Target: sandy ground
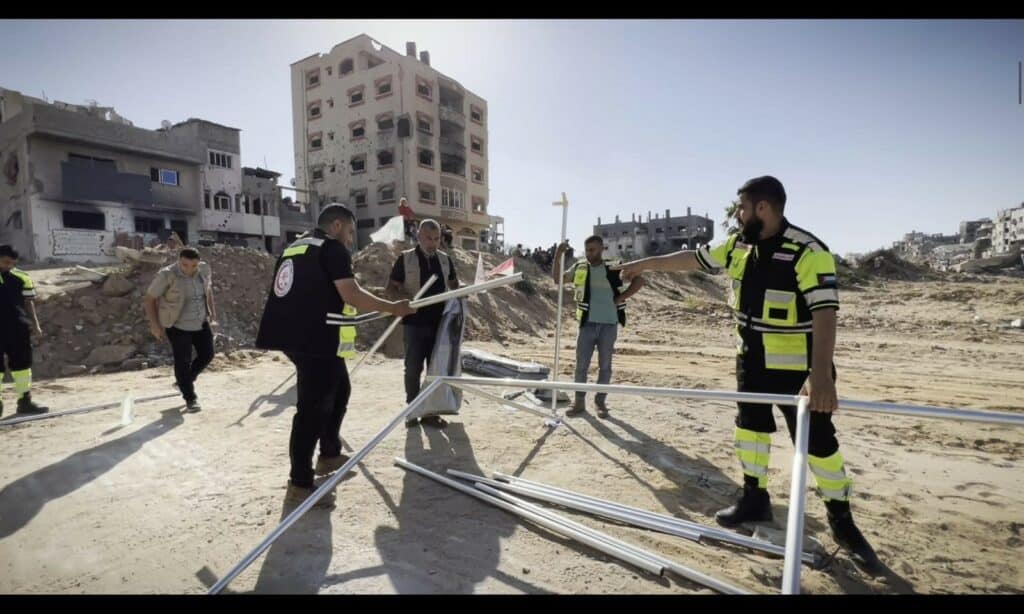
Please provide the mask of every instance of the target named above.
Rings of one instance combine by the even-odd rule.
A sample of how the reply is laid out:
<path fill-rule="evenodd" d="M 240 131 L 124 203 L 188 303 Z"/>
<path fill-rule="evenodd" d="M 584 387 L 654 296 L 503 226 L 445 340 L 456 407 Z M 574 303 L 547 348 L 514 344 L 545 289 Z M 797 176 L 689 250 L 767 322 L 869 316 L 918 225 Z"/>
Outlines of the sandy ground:
<path fill-rule="evenodd" d="M 310 512 L 232 583 L 229 591 L 277 593 L 619 593 L 680 594 L 707 590 L 678 578 L 656 578 L 393 465 L 396 455 L 439 472 L 450 467 L 481 474 L 500 471 L 704 523 L 738 494 L 741 478 L 732 450 L 732 405 L 612 395 L 610 417 L 600 420 L 592 410 L 551 431 L 536 417 L 470 397 L 446 430 L 399 427 L 362 462 L 356 477 L 339 485 L 337 509 Z M 122 428 L 116 408 L 0 429 L 0 587 L 2 593 L 202 593 L 265 537 L 287 513 L 283 500 L 288 470 L 287 443 L 295 392 L 290 363 L 271 354 L 255 359 L 219 359 L 197 384 L 204 411 L 185 415 L 178 399 L 138 404 L 134 423 Z M 802 569 L 804 593 L 1024 593 L 1024 432 L 1005 427 L 840 412 L 835 421 L 854 484 L 854 516 L 890 570 L 874 578 L 864 574 L 840 551 L 823 570 Z M 863 292 L 844 292 L 837 357 L 841 398 L 1024 412 L 1024 331 L 1004 326 L 1024 313 L 1024 281 L 1006 279 L 987 283 L 880 283 Z M 613 379 L 618 383 L 718 389 L 733 388 L 732 338 L 726 310 L 710 297 L 671 301 L 661 295 L 640 293 L 632 310 L 634 324 L 620 332 Z M 781 559 L 711 543 L 699 544 L 566 511 L 573 518 L 755 592 L 777 591 L 783 574 Z M 343 435 L 348 448 L 361 447 L 403 408 L 401 361 L 376 358 L 357 375 Z M 171 390 L 170 368 L 41 382 L 33 397 L 57 410 Z M 784 526 L 792 447 L 783 432 L 775 435 L 770 480 L 777 526 Z M 552 361 L 552 340 L 544 333 L 504 347 L 496 343 L 467 344 L 520 358 Z M 834 552 L 821 502 L 809 491 L 806 530 Z M 571 325 L 563 344 L 563 378 L 570 377 L 574 344 Z M 7 418 L 13 409 L 12 391 L 6 389 Z"/>

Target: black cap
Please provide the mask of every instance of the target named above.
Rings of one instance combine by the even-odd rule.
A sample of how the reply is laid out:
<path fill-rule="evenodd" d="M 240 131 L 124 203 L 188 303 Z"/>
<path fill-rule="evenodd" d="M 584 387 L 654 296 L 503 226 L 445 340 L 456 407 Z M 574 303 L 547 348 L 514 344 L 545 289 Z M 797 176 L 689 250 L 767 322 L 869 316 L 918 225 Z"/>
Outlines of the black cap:
<path fill-rule="evenodd" d="M 773 176 L 761 176 L 749 180 L 737 190 L 737 196 L 746 193 L 752 200 L 756 201 L 765 200 L 776 203 L 781 207 L 784 207 L 786 200 L 786 192 L 781 182 Z"/>

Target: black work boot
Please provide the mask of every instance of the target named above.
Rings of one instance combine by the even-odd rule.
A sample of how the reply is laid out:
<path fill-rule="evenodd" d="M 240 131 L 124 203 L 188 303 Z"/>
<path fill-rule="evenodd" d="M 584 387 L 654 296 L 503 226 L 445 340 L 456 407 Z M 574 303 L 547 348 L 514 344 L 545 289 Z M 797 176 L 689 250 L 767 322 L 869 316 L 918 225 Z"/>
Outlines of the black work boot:
<path fill-rule="evenodd" d="M 737 504 L 717 512 L 715 516 L 716 521 L 723 527 L 734 528 L 748 522 L 773 522 L 773 517 L 769 495 L 766 489 L 758 488 L 758 479 L 748 476 L 744 476 L 744 488 L 743 493 Z"/>
<path fill-rule="evenodd" d="M 40 414 L 47 413 L 50 409 L 47 407 L 38 405 L 31 401 L 30 393 L 26 392 L 17 402 L 17 413 L 30 414 Z"/>
<path fill-rule="evenodd" d="M 840 547 L 847 552 L 854 562 L 868 571 L 877 571 L 881 569 L 882 565 L 876 554 L 854 522 L 848 501 L 841 501 L 831 500 L 825 502 L 828 522 L 835 540 Z"/>

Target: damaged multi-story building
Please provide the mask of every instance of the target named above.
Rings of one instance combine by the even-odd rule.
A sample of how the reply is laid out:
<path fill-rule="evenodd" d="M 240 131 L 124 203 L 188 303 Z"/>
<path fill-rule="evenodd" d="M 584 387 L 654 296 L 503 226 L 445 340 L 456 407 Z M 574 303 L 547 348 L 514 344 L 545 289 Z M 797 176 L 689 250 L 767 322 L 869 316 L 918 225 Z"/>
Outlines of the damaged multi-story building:
<path fill-rule="evenodd" d="M 416 219 L 433 218 L 452 228 L 454 245 L 474 250 L 497 241 L 489 213 L 488 102 L 431 66 L 427 50 L 417 56 L 415 43 L 407 43 L 405 56 L 362 34 L 291 65 L 296 186 L 313 195 L 313 208 L 330 201 L 346 202 L 356 213 L 359 246 L 368 244 L 369 235 L 397 214 L 397 201 L 405 195 Z"/>
<path fill-rule="evenodd" d="M 990 260 L 1013 256 L 1024 241 L 1024 202 L 1020 207 L 998 211 L 995 221 L 989 218 L 962 221 L 959 226 L 959 233 L 950 235 L 913 232 L 905 234 L 902 240 L 893 243 L 893 250 L 902 257 L 941 270 L 960 270 L 962 266 L 984 265 Z"/>
<path fill-rule="evenodd" d="M 1024 202 L 1018 207 L 998 211 L 992 230 L 991 239 L 993 255 L 1000 255 L 1010 253 L 1018 245 L 1024 242 Z"/>
<path fill-rule="evenodd" d="M 892 246 L 895 252 L 902 257 L 913 261 L 926 262 L 929 256 L 936 247 L 943 246 L 955 245 L 960 243 L 960 234 L 945 235 L 940 233 L 926 233 L 913 231 L 904 235 L 903 240 L 894 242 Z"/>
<path fill-rule="evenodd" d="M 51 102 L 0 87 L 0 159 L 5 173 L 0 185 L 0 242 L 14 245 L 25 261 L 114 262 L 116 244 L 137 248 L 163 241 L 174 231 L 187 243 L 207 244 L 221 242 L 267 248 L 281 235 L 277 211 L 279 197 L 248 196 L 243 188 L 238 129 L 195 118 L 173 125 L 165 120 L 157 130 L 140 129 L 108 107 Z M 260 208 L 253 209 L 252 198 L 260 198 Z"/>
<path fill-rule="evenodd" d="M 694 248 L 698 245 L 710 243 L 714 237 L 714 222 L 707 216 L 693 215 L 689 206 L 686 215 L 673 217 L 670 210 L 666 209 L 664 217 L 648 212 L 646 223 L 641 215 L 631 213 L 631 220 L 622 222 L 616 214 L 614 223 L 602 223 L 600 216 L 593 228 L 593 233 L 604 238 L 606 256 L 620 258 L 637 258 Z"/>

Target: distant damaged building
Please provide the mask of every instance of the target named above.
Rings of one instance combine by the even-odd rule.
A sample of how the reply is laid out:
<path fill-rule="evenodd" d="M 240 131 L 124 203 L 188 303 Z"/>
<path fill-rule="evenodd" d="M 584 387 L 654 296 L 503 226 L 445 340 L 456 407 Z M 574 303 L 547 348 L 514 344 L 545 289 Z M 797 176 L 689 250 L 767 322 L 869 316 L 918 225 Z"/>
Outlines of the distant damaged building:
<path fill-rule="evenodd" d="M 252 194 L 244 193 L 239 129 L 196 118 L 175 124 L 165 120 L 155 131 L 137 127 L 108 107 L 51 102 L 0 87 L 0 159 L 5 177 L 0 183 L 0 242 L 14 245 L 25 261 L 116 262 L 116 245 L 137 249 L 165 241 L 173 231 L 186 243 L 228 243 L 268 249 L 281 236 L 275 178 L 255 177 Z"/>
<path fill-rule="evenodd" d="M 1015 245 L 1024 242 L 1024 202 L 1018 207 L 999 211 L 993 225 L 992 234 L 992 255 L 998 255 L 1007 254 L 1014 250 Z"/>
<path fill-rule="evenodd" d="M 714 221 L 707 216 L 692 215 L 691 208 L 687 206 L 687 215 L 672 217 L 670 210 L 666 209 L 664 217 L 648 212 L 646 222 L 641 215 L 632 214 L 630 221 L 621 221 L 616 214 L 614 223 L 602 223 L 599 217 L 592 233 L 604 239 L 606 258 L 637 258 L 677 251 L 681 249 L 692 249 L 699 245 L 710 243 L 714 237 Z"/>

